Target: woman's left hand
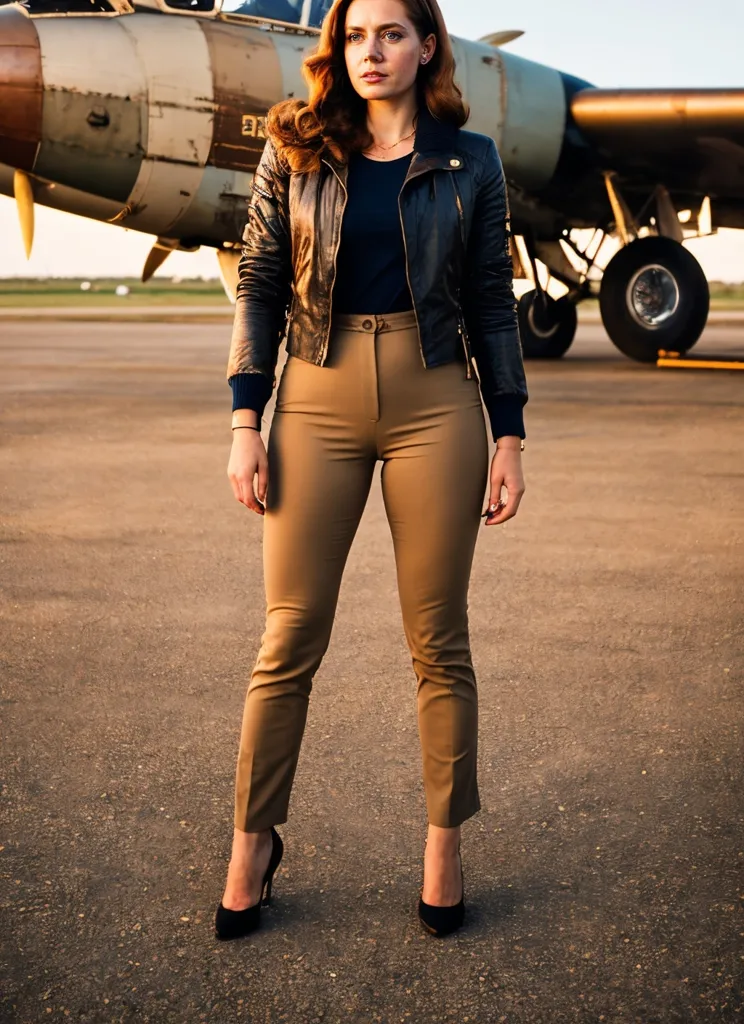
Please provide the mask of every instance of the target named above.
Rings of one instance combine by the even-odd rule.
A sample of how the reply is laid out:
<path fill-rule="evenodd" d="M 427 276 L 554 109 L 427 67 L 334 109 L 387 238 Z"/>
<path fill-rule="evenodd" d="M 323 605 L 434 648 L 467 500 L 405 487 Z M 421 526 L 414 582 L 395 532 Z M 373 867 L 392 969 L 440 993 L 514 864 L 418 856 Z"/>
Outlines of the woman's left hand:
<path fill-rule="evenodd" d="M 498 446 L 491 463 L 489 504 L 484 525 L 497 525 L 505 522 L 516 515 L 525 487 L 521 461 L 521 452 L 519 447 L 504 447 Z M 506 488 L 508 500 L 504 503 L 501 497 L 502 486 Z"/>

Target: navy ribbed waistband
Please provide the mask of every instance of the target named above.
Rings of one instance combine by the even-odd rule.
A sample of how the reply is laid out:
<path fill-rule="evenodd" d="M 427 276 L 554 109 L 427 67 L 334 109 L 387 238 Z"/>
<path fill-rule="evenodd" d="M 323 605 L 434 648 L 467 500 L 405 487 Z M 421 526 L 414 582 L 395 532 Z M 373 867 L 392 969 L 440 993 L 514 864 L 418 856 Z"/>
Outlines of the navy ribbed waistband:
<path fill-rule="evenodd" d="M 386 314 L 346 314 L 338 313 L 332 315 L 332 329 L 360 332 L 370 334 L 410 329 L 417 326 L 415 311 L 411 309 L 406 311 Z"/>

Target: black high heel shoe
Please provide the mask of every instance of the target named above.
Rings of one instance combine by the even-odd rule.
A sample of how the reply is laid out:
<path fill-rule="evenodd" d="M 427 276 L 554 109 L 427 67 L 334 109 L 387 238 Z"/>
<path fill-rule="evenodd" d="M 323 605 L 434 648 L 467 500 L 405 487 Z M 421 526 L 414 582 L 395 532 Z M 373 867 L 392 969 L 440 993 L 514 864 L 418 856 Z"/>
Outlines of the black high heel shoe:
<path fill-rule="evenodd" d="M 240 937 L 256 930 L 260 925 L 260 910 L 262 904 L 270 904 L 273 876 L 282 858 L 284 848 L 282 840 L 275 828 L 271 825 L 272 849 L 270 860 L 262 882 L 261 896 L 258 902 L 242 910 L 235 911 L 225 908 L 220 900 L 215 919 L 215 935 L 217 939 L 227 940 Z"/>
<path fill-rule="evenodd" d="M 464 878 L 459 843 L 458 846 L 458 856 L 460 860 L 460 866 L 462 889 L 461 899 L 457 904 L 449 906 L 437 906 L 426 903 L 420 895 L 418 913 L 421 923 L 428 932 L 438 937 L 447 935 L 461 927 L 464 921 L 465 910 L 464 899 Z"/>

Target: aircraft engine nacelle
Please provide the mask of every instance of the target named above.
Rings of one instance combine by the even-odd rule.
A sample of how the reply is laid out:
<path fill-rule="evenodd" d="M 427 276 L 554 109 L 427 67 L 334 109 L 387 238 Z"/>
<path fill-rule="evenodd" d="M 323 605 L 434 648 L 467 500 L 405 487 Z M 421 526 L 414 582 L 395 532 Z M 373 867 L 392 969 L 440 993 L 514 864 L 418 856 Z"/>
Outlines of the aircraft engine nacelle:
<path fill-rule="evenodd" d="M 236 26 L 209 19 L 156 17 L 139 13 L 119 18 L 27 18 L 15 7 L 0 8 L 0 166 L 0 190 L 12 195 L 13 169 L 29 173 L 37 202 L 160 236 L 198 240 L 216 245 L 240 239 L 252 175 L 265 141 L 252 127 L 269 106 L 302 87 L 299 71 L 303 51 L 315 36 L 300 33 L 277 40 L 254 26 Z"/>
<path fill-rule="evenodd" d="M 489 135 L 495 139 L 508 179 L 528 190 L 540 189 L 550 182 L 558 164 L 564 142 L 567 102 L 563 76 L 555 70 L 485 44 L 454 38 L 453 45 L 457 66 L 457 79 L 471 108 L 471 117 L 465 128 Z"/>

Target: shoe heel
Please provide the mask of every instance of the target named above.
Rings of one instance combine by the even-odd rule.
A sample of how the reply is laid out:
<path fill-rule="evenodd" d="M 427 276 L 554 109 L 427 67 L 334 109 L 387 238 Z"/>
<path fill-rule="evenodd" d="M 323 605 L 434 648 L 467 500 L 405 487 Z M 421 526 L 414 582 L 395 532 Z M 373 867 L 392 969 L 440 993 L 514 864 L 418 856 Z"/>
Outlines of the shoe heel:
<path fill-rule="evenodd" d="M 272 842 L 272 851 L 269 864 L 264 878 L 265 896 L 262 888 L 262 905 L 270 905 L 271 901 L 273 876 L 281 861 L 284 849 L 283 842 L 273 825 L 271 828 Z"/>
<path fill-rule="evenodd" d="M 284 848 L 282 840 L 272 825 L 271 829 L 272 841 L 272 850 L 268 868 L 264 876 L 261 897 L 257 903 L 241 911 L 226 910 L 220 902 L 215 919 L 215 936 L 219 939 L 231 939 L 240 937 L 256 930 L 260 927 L 260 910 L 262 905 L 270 904 L 271 898 L 273 875 L 282 858 Z"/>
<path fill-rule="evenodd" d="M 461 900 L 455 905 L 442 907 L 428 904 L 424 902 L 422 897 L 419 898 L 418 915 L 423 926 L 428 932 L 438 937 L 443 937 L 455 931 L 463 925 L 465 917 L 464 888 L 464 876 L 459 845 L 458 846 L 458 856 L 460 856 L 460 869 L 462 889 Z"/>

